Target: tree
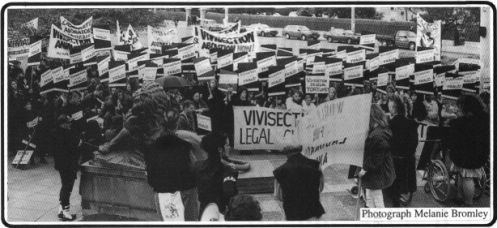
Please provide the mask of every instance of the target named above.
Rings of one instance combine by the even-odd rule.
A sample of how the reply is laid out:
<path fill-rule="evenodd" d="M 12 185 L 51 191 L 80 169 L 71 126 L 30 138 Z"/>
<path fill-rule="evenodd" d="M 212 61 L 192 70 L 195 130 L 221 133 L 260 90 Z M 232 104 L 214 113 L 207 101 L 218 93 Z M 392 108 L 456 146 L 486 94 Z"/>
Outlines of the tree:
<path fill-rule="evenodd" d="M 316 16 L 320 15 L 325 14 L 332 16 L 336 16 L 339 18 L 351 18 L 351 8 L 314 8 L 316 13 Z M 380 13 L 376 12 L 376 10 L 377 9 L 368 7 L 369 8 L 355 8 L 355 14 L 356 18 L 367 19 L 372 19 L 379 20 L 384 16 Z"/>
<path fill-rule="evenodd" d="M 409 8 L 407 9 L 415 15 L 415 14 L 419 13 L 421 17 L 427 21 L 441 20 L 442 28 L 442 34 L 448 31 L 453 30 L 457 28 L 465 28 L 473 26 L 478 25 L 480 21 L 480 8 L 475 7 L 473 8 L 449 7 L 447 8 Z M 416 19 L 414 16 L 411 20 L 415 21 Z"/>

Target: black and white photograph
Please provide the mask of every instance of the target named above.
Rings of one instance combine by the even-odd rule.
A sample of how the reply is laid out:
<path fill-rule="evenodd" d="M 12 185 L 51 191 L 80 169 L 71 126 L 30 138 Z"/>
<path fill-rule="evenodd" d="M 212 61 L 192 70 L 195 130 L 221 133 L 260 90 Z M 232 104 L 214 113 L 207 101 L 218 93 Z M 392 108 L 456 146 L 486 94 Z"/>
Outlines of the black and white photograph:
<path fill-rule="evenodd" d="M 283 2 L 243 1 L 236 2 L 41 2 L 4 2 L 2 12 L 2 224 L 6 227 L 30 225 L 45 226 L 96 226 L 100 225 L 127 226 L 153 225 L 158 226 L 313 226 L 424 225 L 432 226 L 477 225 L 490 226 L 496 222 L 493 187 L 494 81 L 496 7 L 492 2 Z"/>

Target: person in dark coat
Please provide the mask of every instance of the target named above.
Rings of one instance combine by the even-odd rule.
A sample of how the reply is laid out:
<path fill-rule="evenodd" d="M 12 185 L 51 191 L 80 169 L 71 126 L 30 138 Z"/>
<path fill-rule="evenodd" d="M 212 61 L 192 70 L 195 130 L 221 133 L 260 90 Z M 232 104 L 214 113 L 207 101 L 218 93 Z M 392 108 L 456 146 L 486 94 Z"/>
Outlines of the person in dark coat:
<path fill-rule="evenodd" d="M 229 95 L 228 98 L 227 106 L 226 111 L 227 115 L 226 116 L 226 122 L 231 123 L 226 125 L 227 132 L 229 132 L 230 147 L 233 148 L 234 146 L 234 114 L 233 107 L 236 106 L 253 106 L 248 98 L 248 89 L 243 86 L 241 86 L 238 90 L 236 95 Z"/>
<path fill-rule="evenodd" d="M 394 164 L 396 177 L 391 187 L 387 188 L 388 195 L 391 197 L 394 207 L 400 207 L 400 194 L 403 194 L 417 191 L 416 178 L 416 160 L 415 156 L 416 148 L 418 144 L 417 123 L 414 121 L 406 118 L 405 106 L 403 105 L 402 100 L 398 95 L 395 95 L 392 100 L 389 101 L 389 106 L 390 114 L 393 116 L 389 123 L 390 128 L 392 132 L 391 144 L 391 148 Z"/>
<path fill-rule="evenodd" d="M 58 217 L 63 221 L 70 221 L 75 219 L 75 216 L 70 214 L 70 198 L 76 175 L 78 166 L 77 164 L 79 157 L 79 153 L 76 152 L 80 140 L 73 130 L 71 120 L 64 113 L 58 117 L 57 122 L 58 127 L 54 129 L 52 142 L 54 146 L 53 156 L 55 164 L 55 169 L 59 171 L 62 185 L 59 197 L 60 205 L 58 213 Z"/>
<path fill-rule="evenodd" d="M 322 191 L 324 182 L 322 171 L 320 169 L 320 163 L 316 160 L 307 158 L 301 154 L 302 150 L 302 146 L 296 147 L 285 147 L 283 152 L 286 153 L 288 158 L 287 162 L 273 171 L 275 179 L 275 194 L 278 200 L 282 201 L 285 214 L 286 220 L 291 221 L 314 219 L 319 219 L 325 212 L 320 200 L 320 192 Z"/>
<path fill-rule="evenodd" d="M 210 80 L 210 93 L 208 99 L 209 113 L 211 120 L 212 128 L 212 132 L 218 131 L 221 132 L 226 132 L 225 126 L 226 106 L 224 99 L 224 95 L 218 88 L 217 79 Z"/>
<path fill-rule="evenodd" d="M 390 141 L 391 141 L 392 134 L 388 127 L 387 117 L 386 115 L 378 104 L 372 104 L 371 107 L 369 133 L 365 143 L 363 165 L 362 169 L 359 173 L 359 177 L 361 177 L 362 187 L 366 189 L 366 206 L 370 208 L 384 208 L 384 204 L 382 190 L 391 186 L 395 178 L 395 170 L 391 153 Z"/>
<path fill-rule="evenodd" d="M 82 156 L 81 160 L 81 164 L 84 163 L 89 160 L 93 159 L 93 152 L 99 149 L 97 147 L 105 142 L 103 135 L 102 137 L 102 131 L 97 121 L 95 120 L 91 120 L 86 123 L 84 133 L 82 134 L 82 138 L 83 142 L 80 148 L 80 152 Z"/>
<path fill-rule="evenodd" d="M 465 94 L 458 99 L 457 103 L 462 115 L 448 123 L 450 127 L 447 138 L 444 141 L 450 151 L 450 159 L 454 162 L 450 170 L 459 172 L 458 179 L 458 195 L 455 199 L 464 206 L 471 207 L 473 204 L 473 198 L 475 185 L 474 178 L 482 179 L 483 173 L 482 167 L 489 161 L 490 149 L 490 117 L 484 110 L 483 105 L 479 98 L 471 94 Z"/>
<path fill-rule="evenodd" d="M 178 119 L 178 126 L 177 130 L 184 130 L 194 132 L 196 131 L 195 127 L 195 123 L 194 116 L 195 118 L 194 111 L 194 105 L 192 101 L 188 100 L 187 100 L 183 102 L 183 110 L 180 114 L 180 115 Z"/>

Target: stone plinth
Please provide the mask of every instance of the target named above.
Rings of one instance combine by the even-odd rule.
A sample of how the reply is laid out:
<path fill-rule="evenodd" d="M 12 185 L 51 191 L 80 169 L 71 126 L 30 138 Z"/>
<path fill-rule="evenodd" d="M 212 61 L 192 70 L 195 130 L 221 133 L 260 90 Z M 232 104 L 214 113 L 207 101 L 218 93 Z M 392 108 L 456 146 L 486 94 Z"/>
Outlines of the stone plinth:
<path fill-rule="evenodd" d="M 249 161 L 251 165 L 251 169 L 247 172 L 239 174 L 239 178 L 237 184 L 238 189 L 240 193 L 250 194 L 269 193 L 274 192 L 274 179 L 273 172 L 274 168 L 271 162 L 267 160 L 258 160 L 254 161 Z"/>

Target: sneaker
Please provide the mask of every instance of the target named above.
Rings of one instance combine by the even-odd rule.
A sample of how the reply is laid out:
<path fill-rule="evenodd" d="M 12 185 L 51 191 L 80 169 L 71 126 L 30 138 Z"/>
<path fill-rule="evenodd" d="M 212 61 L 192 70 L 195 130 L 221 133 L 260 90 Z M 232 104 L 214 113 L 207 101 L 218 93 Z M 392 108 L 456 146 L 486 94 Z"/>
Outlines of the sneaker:
<path fill-rule="evenodd" d="M 59 216 L 62 221 L 72 221 L 76 219 L 76 216 L 75 215 L 71 215 L 69 210 L 69 206 L 68 206 L 66 207 L 65 207 L 60 215 L 61 216 Z"/>
<path fill-rule="evenodd" d="M 61 219 L 62 219 L 63 215 L 62 216 L 63 210 L 62 205 L 59 205 L 58 214 L 58 218 Z"/>

